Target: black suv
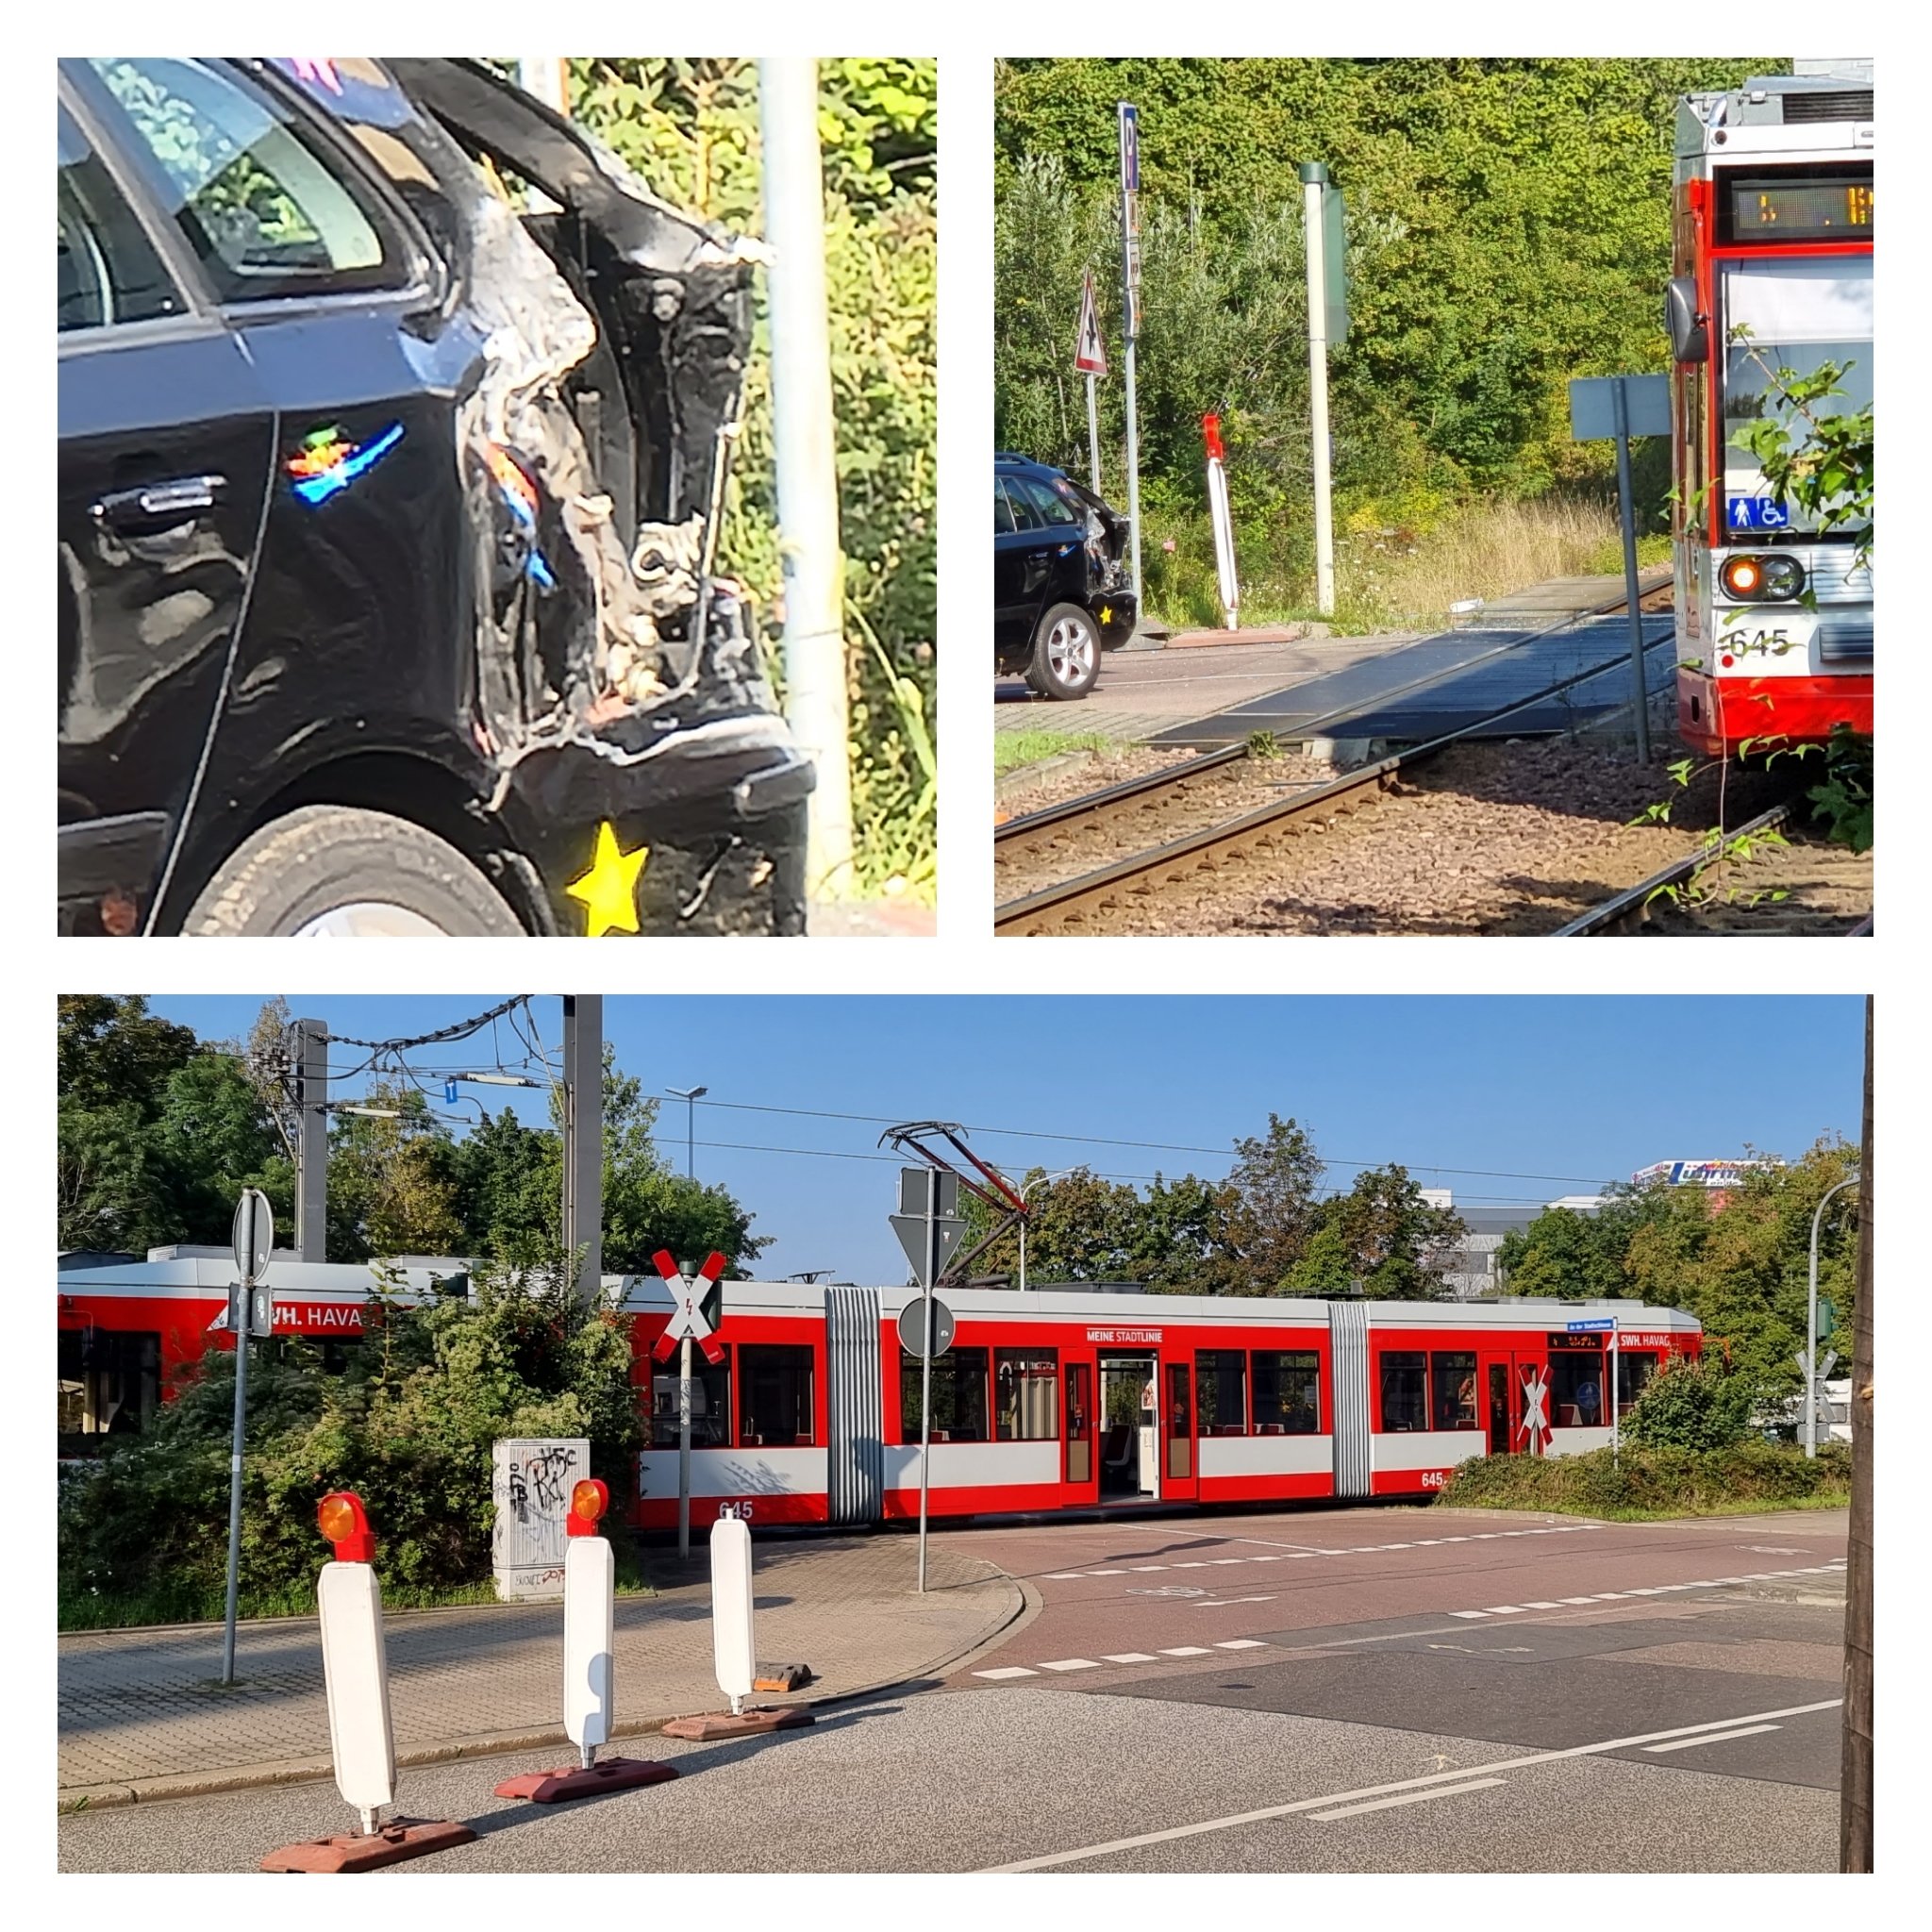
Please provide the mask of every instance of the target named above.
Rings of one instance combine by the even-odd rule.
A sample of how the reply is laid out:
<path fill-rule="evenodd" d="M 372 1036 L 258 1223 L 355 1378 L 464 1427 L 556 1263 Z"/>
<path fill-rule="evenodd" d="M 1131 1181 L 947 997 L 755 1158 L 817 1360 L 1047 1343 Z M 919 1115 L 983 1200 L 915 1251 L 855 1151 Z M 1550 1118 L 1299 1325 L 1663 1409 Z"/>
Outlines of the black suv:
<path fill-rule="evenodd" d="M 775 710 L 739 594 L 714 557 L 728 451 L 741 416 L 757 244 L 669 207 L 565 120 L 476 63 L 438 60 L 209 60 L 157 58 L 62 60 L 58 85 L 58 897 L 63 932 L 244 934 L 795 933 L 804 930 L 805 801 L 814 774 Z"/>
<path fill-rule="evenodd" d="M 1035 691 L 1051 699 L 1086 697 L 1098 680 L 1101 651 L 1124 643 L 1134 633 L 1139 608 L 1126 563 L 1129 522 L 1090 491 L 1060 471 L 1009 453 L 995 456 L 995 670 L 1022 674 Z"/>

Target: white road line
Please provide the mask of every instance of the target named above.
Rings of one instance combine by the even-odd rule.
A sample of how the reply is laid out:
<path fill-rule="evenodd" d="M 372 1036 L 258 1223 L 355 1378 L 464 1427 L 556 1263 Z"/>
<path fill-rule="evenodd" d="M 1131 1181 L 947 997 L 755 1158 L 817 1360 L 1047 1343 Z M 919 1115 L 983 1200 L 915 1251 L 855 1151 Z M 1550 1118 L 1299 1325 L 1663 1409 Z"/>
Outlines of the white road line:
<path fill-rule="evenodd" d="M 1561 1607 L 1557 1602 L 1550 1601 L 1525 1600 L 1524 1607 L 1530 1609 L 1552 1609 Z"/>
<path fill-rule="evenodd" d="M 1587 1595 L 1569 1597 L 1558 1601 L 1566 1605 L 1583 1605 L 1595 1601 L 1592 1597 Z"/>
<path fill-rule="evenodd" d="M 1481 1619 L 1490 1613 L 1483 1610 L 1460 1610 L 1449 1612 L 1453 1616 L 1462 1619 Z"/>
<path fill-rule="evenodd" d="M 1002 1667 L 998 1668 L 976 1671 L 972 1674 L 976 1676 L 995 1680 L 1032 1676 L 1038 1673 L 1030 1669 L 1020 1667 Z"/>
<path fill-rule="evenodd" d="M 1080 1657 L 1043 1661 L 1041 1668 L 1046 1670 L 1058 1672 L 1069 1672 L 1100 1667 L 1096 1661 Z"/>
<path fill-rule="evenodd" d="M 1164 1564 L 1148 1564 L 1129 1566 L 1137 1574 L 1141 1574 L 1164 1571 L 1169 1567 Z"/>
<path fill-rule="evenodd" d="M 1008 1863 L 989 1870 L 1003 1872 L 1029 1871 L 1085 1862 L 1100 1857 L 1288 1816 L 1328 1808 L 1357 1799 L 1371 1799 L 1408 1790 L 1469 1783 L 1474 1771 L 1501 1773 L 1648 1744 L 1670 1737 L 1709 1734 L 1735 1728 L 1745 1720 L 1736 1718 L 1669 1731 L 1638 1735 L 1504 1760 L 1495 1763 L 1324 1795 Z M 1841 1698 L 1755 1714 L 1767 1722 L 1840 1707 Z"/>
<path fill-rule="evenodd" d="M 1234 1605 L 1270 1602 L 1275 1600 L 1272 1594 L 1244 1596 L 1229 1599 L 1213 1599 L 1194 1603 L 1191 1607 L 1221 1607 Z"/>
<path fill-rule="evenodd" d="M 1231 1557 L 1227 1558 L 1209 1559 L 1210 1566 L 1221 1566 L 1232 1564 L 1237 1564 L 1249 1560 L 1243 1557 Z"/>
<path fill-rule="evenodd" d="M 1082 1576 L 1087 1573 L 1081 1572 L 1046 1573 L 1046 1580 L 1074 1580 Z"/>
<path fill-rule="evenodd" d="M 1523 1613 L 1523 1607 L 1515 1606 L 1504 1606 L 1502 1607 L 1491 1607 L 1486 1609 L 1485 1614 L 1494 1616 L 1499 1616 Z"/>
<path fill-rule="evenodd" d="M 1151 1662 L 1156 1660 L 1152 1654 L 1142 1653 L 1126 1653 L 1123 1654 L 1103 1654 L 1105 1660 L 1120 1664 Z"/>
<path fill-rule="evenodd" d="M 1177 1568 L 1209 1567 L 1207 1562 L 1199 1560 L 1178 1561 L 1171 1567 Z"/>
<path fill-rule="evenodd" d="M 1220 1641 L 1212 1647 L 1233 1650 L 1260 1647 L 1272 1647 L 1263 1641 L 1259 1640 L 1243 1639 Z"/>
<path fill-rule="evenodd" d="M 1462 1784 L 1322 1811 L 1309 1813 L 1314 1820 L 1325 1822 L 1417 1804 L 1505 1785 L 1507 1781 L 1500 1778 L 1484 1778 Z"/>
<path fill-rule="evenodd" d="M 1159 1655 L 1171 1657 L 1184 1657 L 1204 1656 L 1211 1654 L 1207 1647 L 1186 1645 L 1162 1649 Z"/>
<path fill-rule="evenodd" d="M 1774 1724 L 1762 1724 L 1709 1736 L 1682 1740 L 1641 1747 L 1648 1753 L 1657 1754 L 1674 1752 L 1707 1744 L 1724 1743 L 1735 1740 L 1779 1730 L 1781 1726 Z"/>
<path fill-rule="evenodd" d="M 1085 1576 L 1093 1577 L 1118 1575 L 1125 1573 L 1120 1569 L 1099 1569 L 1087 1571 L 1079 1574 Z"/>

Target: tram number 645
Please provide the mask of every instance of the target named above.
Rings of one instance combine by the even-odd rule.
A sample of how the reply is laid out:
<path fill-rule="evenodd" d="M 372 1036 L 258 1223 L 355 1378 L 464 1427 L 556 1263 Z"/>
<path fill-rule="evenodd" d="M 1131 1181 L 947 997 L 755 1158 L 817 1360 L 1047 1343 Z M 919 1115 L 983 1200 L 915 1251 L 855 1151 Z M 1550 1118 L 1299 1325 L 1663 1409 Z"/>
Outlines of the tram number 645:
<path fill-rule="evenodd" d="M 720 1519 L 738 1519 L 750 1522 L 754 1515 L 754 1505 L 748 1501 L 737 1503 L 726 1502 L 720 1505 L 717 1513 Z"/>
<path fill-rule="evenodd" d="M 1424 1471 L 1420 1476 L 1421 1487 L 1424 1490 L 1441 1490 L 1447 1485 L 1450 1472 L 1444 1470 Z"/>

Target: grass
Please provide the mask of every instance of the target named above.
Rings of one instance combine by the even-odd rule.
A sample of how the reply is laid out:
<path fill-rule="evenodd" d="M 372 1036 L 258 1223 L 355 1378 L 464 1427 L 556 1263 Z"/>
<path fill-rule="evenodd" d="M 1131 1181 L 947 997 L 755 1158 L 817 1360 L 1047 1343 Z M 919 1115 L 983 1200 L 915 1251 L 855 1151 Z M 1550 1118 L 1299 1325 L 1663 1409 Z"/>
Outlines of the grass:
<path fill-rule="evenodd" d="M 1621 536 L 1614 506 L 1605 499 L 1553 492 L 1539 498 L 1481 498 L 1452 508 L 1424 526 L 1391 527 L 1367 515 L 1339 517 L 1336 549 L 1337 608 L 1329 623 L 1341 633 L 1441 628 L 1450 623 L 1449 606 L 1472 598 L 1492 600 L 1560 576 L 1622 574 Z M 1143 557 L 1151 611 L 1175 626 L 1217 625 L 1223 621 L 1209 528 L 1205 519 L 1150 515 Z M 1245 625 L 1309 621 L 1316 617 L 1310 544 L 1306 531 L 1275 532 L 1249 524 L 1237 532 L 1236 550 L 1241 581 L 1241 619 Z M 1639 541 L 1639 562 L 1645 567 L 1669 559 L 1669 539 L 1648 535 Z"/>
<path fill-rule="evenodd" d="M 1104 755 L 1120 748 L 1118 741 L 1098 733 L 1068 734 L 1041 730 L 1026 730 L 994 734 L 995 775 L 1068 752 L 1088 751 Z"/>

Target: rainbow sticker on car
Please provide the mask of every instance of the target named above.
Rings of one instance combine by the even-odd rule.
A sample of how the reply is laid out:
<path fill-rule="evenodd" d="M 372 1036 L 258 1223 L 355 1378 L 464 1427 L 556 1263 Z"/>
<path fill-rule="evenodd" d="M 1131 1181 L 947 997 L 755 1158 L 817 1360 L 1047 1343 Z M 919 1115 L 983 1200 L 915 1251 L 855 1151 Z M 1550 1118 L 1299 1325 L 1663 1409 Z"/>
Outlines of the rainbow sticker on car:
<path fill-rule="evenodd" d="M 284 464 L 297 497 L 313 507 L 344 489 L 372 467 L 403 439 L 404 426 L 397 422 L 367 443 L 358 444 L 347 439 L 340 424 L 312 431 Z"/>

